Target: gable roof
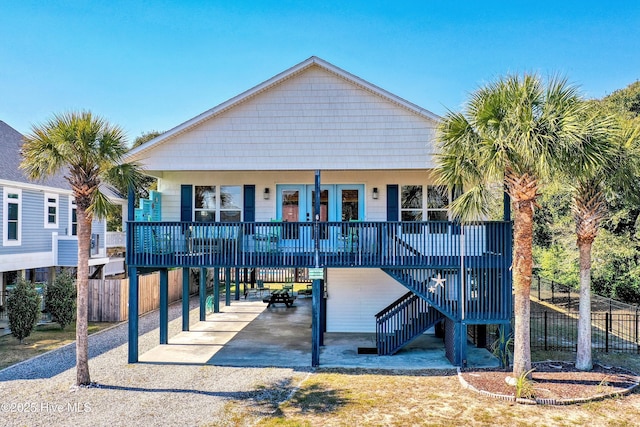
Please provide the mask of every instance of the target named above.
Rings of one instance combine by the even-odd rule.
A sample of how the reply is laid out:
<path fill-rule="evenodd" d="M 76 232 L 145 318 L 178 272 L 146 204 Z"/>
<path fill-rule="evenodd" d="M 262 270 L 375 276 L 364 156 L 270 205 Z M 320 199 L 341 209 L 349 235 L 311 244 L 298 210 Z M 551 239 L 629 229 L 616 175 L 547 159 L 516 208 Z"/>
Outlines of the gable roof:
<path fill-rule="evenodd" d="M 39 181 L 30 180 L 19 167 L 22 160 L 21 149 L 23 142 L 23 135 L 13 128 L 4 122 L 0 120 L 0 180 L 4 180 L 9 181 L 62 189 L 69 190 L 71 186 L 61 174 Z"/>
<path fill-rule="evenodd" d="M 129 151 L 125 157 L 125 161 L 138 158 L 140 153 L 145 152 L 180 134 L 188 131 L 215 116 L 219 115 L 228 110 L 272 88 L 312 67 L 316 66 L 392 103 L 413 113 L 435 123 L 440 121 L 440 117 L 433 113 L 364 80 L 316 56 L 312 56 L 308 59 L 282 72 L 260 84 L 210 109 L 139 146 Z"/>

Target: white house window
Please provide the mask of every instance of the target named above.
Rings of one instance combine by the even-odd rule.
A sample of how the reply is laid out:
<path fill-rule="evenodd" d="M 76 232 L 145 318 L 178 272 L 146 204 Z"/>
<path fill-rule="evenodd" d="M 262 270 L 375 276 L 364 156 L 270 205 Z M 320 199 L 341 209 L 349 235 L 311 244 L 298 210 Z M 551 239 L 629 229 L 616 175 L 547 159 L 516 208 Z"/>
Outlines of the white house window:
<path fill-rule="evenodd" d="M 3 202 L 4 212 L 6 212 L 5 218 L 3 222 L 3 244 L 6 246 L 15 246 L 21 244 L 21 229 L 22 211 L 21 207 L 22 201 L 22 190 L 19 189 L 5 188 L 4 193 Z"/>
<path fill-rule="evenodd" d="M 423 190 L 421 185 L 403 185 L 401 191 L 401 205 L 400 203 L 401 211 L 401 221 L 423 221 Z"/>
<path fill-rule="evenodd" d="M 69 205 L 69 213 L 70 211 L 69 220 L 69 232 L 68 234 L 72 236 L 76 236 L 77 234 L 78 221 L 77 218 L 77 207 L 76 202 L 74 198 L 70 198 Z"/>
<path fill-rule="evenodd" d="M 212 222 L 216 221 L 216 186 L 195 186 L 195 201 L 194 205 L 195 217 L 195 222 Z"/>
<path fill-rule="evenodd" d="M 220 222 L 241 222 L 242 191 L 240 186 L 220 186 Z"/>
<path fill-rule="evenodd" d="M 435 186 L 429 185 L 427 188 L 427 220 L 432 221 L 446 221 L 449 219 L 447 207 L 450 202 L 450 196 L 448 188 L 445 186 Z"/>
<path fill-rule="evenodd" d="M 44 206 L 45 211 L 44 214 L 44 228 L 58 228 L 58 205 L 59 199 L 57 194 L 45 193 L 44 198 L 45 201 Z"/>
<path fill-rule="evenodd" d="M 240 222 L 242 209 L 242 191 L 241 186 L 219 186 L 219 198 L 216 186 L 195 186 L 194 215 L 196 222 Z"/>

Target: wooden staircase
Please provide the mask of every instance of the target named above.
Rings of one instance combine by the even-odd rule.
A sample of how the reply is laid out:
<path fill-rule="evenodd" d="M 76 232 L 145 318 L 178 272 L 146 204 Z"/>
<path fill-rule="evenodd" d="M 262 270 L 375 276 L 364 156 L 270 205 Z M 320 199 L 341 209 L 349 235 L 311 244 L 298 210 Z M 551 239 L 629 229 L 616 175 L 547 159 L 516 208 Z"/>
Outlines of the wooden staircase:
<path fill-rule="evenodd" d="M 403 347 L 421 335 L 428 329 L 444 318 L 444 316 L 424 299 L 412 292 L 409 292 L 381 311 L 376 314 L 376 333 L 377 349 L 378 355 L 391 355 L 395 353 Z"/>
<path fill-rule="evenodd" d="M 435 286 L 434 278 L 441 274 L 440 270 L 432 269 L 393 269 L 383 268 L 382 270 L 413 293 L 425 300 L 429 305 L 435 308 L 443 314 L 453 320 L 459 320 L 459 313 L 457 295 L 460 291 L 452 289 L 451 284 L 447 284 L 447 290 L 445 291 L 444 287 Z"/>

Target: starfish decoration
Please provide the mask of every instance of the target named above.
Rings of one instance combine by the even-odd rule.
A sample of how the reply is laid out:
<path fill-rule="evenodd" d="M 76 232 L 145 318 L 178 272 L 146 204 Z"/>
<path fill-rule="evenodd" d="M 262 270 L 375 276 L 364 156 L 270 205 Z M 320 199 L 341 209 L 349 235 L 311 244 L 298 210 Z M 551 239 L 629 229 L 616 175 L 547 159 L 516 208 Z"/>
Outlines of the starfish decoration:
<path fill-rule="evenodd" d="M 433 278 L 430 280 L 432 280 L 436 283 L 434 284 L 436 285 L 431 287 L 440 286 L 443 288 L 444 288 L 444 283 L 446 280 L 446 278 L 442 278 L 440 273 L 439 272 L 437 278 Z"/>
<path fill-rule="evenodd" d="M 434 287 L 436 286 L 431 285 L 433 286 L 431 286 L 428 288 L 429 292 L 434 293 L 436 288 Z"/>

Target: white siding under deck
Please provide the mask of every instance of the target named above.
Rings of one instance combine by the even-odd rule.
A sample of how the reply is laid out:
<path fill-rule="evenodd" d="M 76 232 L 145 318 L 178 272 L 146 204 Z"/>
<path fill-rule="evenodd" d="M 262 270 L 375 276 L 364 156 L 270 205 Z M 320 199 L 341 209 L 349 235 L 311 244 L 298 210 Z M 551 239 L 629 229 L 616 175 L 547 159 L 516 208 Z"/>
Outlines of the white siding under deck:
<path fill-rule="evenodd" d="M 327 332 L 346 332 L 375 333 L 375 314 L 409 291 L 380 269 L 346 269 L 327 269 Z"/>

